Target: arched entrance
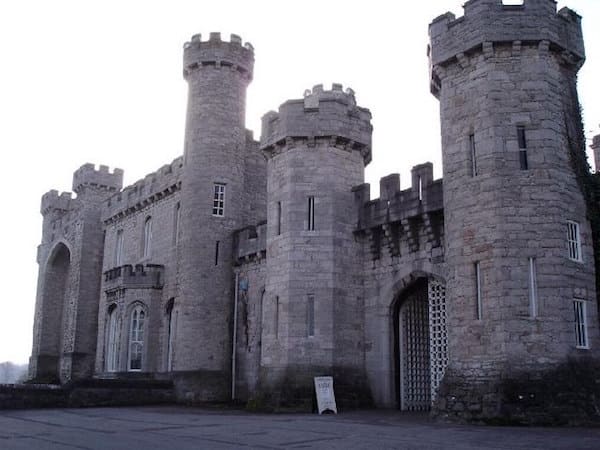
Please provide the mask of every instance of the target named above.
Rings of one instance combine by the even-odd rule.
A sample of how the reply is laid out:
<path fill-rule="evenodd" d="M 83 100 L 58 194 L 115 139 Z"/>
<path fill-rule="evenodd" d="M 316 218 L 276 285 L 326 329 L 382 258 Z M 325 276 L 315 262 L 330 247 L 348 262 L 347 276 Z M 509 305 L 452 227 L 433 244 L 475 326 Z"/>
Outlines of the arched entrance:
<path fill-rule="evenodd" d="M 443 283 L 432 278 L 421 276 L 406 286 L 395 299 L 392 310 L 394 337 L 394 374 L 397 402 L 399 409 L 409 411 L 425 411 L 430 409 L 448 362 L 445 298 L 445 288 Z"/>
<path fill-rule="evenodd" d="M 66 245 L 59 243 L 52 252 L 47 262 L 44 276 L 42 313 L 40 343 L 36 379 L 59 382 L 59 364 L 62 347 L 63 318 L 70 267 L 70 252 Z"/>

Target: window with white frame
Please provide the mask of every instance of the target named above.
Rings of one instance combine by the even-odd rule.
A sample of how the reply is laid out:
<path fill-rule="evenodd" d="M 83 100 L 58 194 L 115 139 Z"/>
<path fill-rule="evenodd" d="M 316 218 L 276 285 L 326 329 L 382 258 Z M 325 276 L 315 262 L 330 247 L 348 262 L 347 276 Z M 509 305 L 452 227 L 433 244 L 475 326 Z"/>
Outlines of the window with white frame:
<path fill-rule="evenodd" d="M 567 221 L 567 235 L 568 253 L 569 259 L 579 262 L 583 262 L 581 248 L 580 227 L 579 223 L 574 221 Z"/>
<path fill-rule="evenodd" d="M 574 311 L 576 346 L 578 348 L 585 349 L 589 348 L 587 332 L 586 305 L 586 301 L 577 299 L 573 301 Z"/>
<path fill-rule="evenodd" d="M 141 305 L 137 305 L 131 313 L 129 349 L 128 368 L 129 371 L 142 371 L 142 362 L 144 342 L 144 331 L 145 313 L 144 309 Z"/>
<path fill-rule="evenodd" d="M 530 317 L 535 319 L 538 315 L 538 304 L 537 283 L 537 279 L 536 258 L 531 257 L 528 259 L 529 273 L 529 303 Z"/>
<path fill-rule="evenodd" d="M 123 230 L 118 230 L 116 236 L 115 252 L 115 256 L 114 260 L 115 266 L 121 266 L 123 262 Z"/>
<path fill-rule="evenodd" d="M 225 189 L 226 185 L 223 183 L 214 183 L 213 203 L 213 207 L 212 212 L 213 216 L 224 216 L 224 211 Z"/>
<path fill-rule="evenodd" d="M 142 254 L 143 258 L 150 257 L 151 253 L 152 231 L 152 217 L 147 217 L 144 223 L 143 238 L 143 249 Z"/>

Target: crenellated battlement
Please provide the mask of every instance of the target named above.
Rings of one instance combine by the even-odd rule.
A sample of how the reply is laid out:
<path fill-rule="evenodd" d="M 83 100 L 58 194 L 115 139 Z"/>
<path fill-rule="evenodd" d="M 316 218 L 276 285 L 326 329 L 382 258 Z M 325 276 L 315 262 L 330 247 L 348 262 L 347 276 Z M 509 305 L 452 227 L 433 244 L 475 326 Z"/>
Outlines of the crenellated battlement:
<path fill-rule="evenodd" d="M 425 235 L 433 247 L 441 247 L 443 231 L 443 204 L 442 179 L 433 180 L 433 166 L 430 162 L 413 167 L 411 174 L 412 183 L 410 188 L 401 191 L 400 174 L 392 174 L 380 179 L 380 198 L 370 200 L 370 185 L 367 183 L 357 186 L 353 189 L 358 217 L 357 225 L 355 231 L 368 236 L 371 242 L 371 249 L 373 258 L 378 260 L 382 246 L 386 243 L 392 256 L 398 256 L 400 252 L 400 240 L 403 235 L 407 239 L 409 250 L 416 251 L 420 246 L 420 236 Z"/>
<path fill-rule="evenodd" d="M 191 40 L 184 44 L 184 78 L 187 79 L 190 74 L 195 71 L 204 68 L 229 69 L 237 71 L 249 81 L 252 80 L 254 60 L 254 47 L 247 41 L 244 45 L 240 36 L 231 33 L 230 42 L 221 40 L 221 34 L 217 32 L 211 32 L 208 40 L 202 42 L 202 36 L 199 34 L 192 36 Z"/>
<path fill-rule="evenodd" d="M 332 146 L 342 146 L 347 149 L 356 149 L 362 152 L 366 165 L 371 159 L 371 137 L 372 133 L 371 114 L 368 109 L 357 106 L 353 89 L 348 88 L 345 92 L 341 84 L 333 84 L 332 90 L 324 90 L 322 85 L 315 85 L 312 90 L 306 90 L 303 99 L 289 100 L 281 105 L 278 112 L 271 111 L 264 115 L 262 121 L 261 149 L 269 153 L 276 152 L 280 147 L 293 145 L 294 140 L 308 140 L 310 145 L 314 145 L 320 141 Z"/>
<path fill-rule="evenodd" d="M 388 222 L 398 222 L 413 217 L 443 209 L 442 179 L 433 180 L 433 166 L 430 162 L 415 166 L 411 169 L 411 188 L 401 190 L 400 174 L 391 174 L 380 179 L 380 198 L 370 200 L 370 185 L 366 183 L 354 188 L 355 202 L 359 209 L 359 215 L 357 229 L 360 230 L 382 225 Z"/>
<path fill-rule="evenodd" d="M 65 212 L 72 208 L 72 192 L 63 192 L 59 195 L 58 190 L 50 190 L 42 196 L 41 201 L 40 213 L 44 216 L 52 211 L 56 211 Z"/>
<path fill-rule="evenodd" d="M 164 266 L 156 264 L 138 264 L 134 266 L 126 265 L 116 267 L 104 272 L 104 291 L 110 291 L 116 289 L 132 288 L 141 289 L 162 289 L 164 282 Z"/>
<path fill-rule="evenodd" d="M 254 259 L 258 259 L 266 257 L 266 250 L 267 222 L 262 222 L 254 226 L 249 226 L 239 230 L 234 233 L 234 258 L 237 265 Z"/>
<path fill-rule="evenodd" d="M 116 168 L 110 173 L 108 166 L 100 165 L 98 169 L 96 169 L 94 164 L 86 163 L 73 173 L 73 191 L 77 193 L 81 193 L 84 187 L 93 187 L 107 190 L 108 191 L 117 191 L 122 188 L 123 180 L 123 170 Z"/>
<path fill-rule="evenodd" d="M 183 157 L 178 157 L 169 164 L 164 165 L 158 170 L 137 181 L 133 184 L 124 188 L 121 192 L 117 193 L 106 200 L 103 205 L 102 219 L 105 223 L 113 221 L 139 210 L 150 204 L 167 196 L 179 190 L 181 182 L 181 176 L 183 164 Z"/>
<path fill-rule="evenodd" d="M 557 12 L 555 0 L 524 0 L 523 5 L 504 5 L 502 0 L 470 0 L 464 4 L 464 15 L 457 19 L 454 14 L 449 12 L 436 18 L 429 26 L 430 43 L 429 54 L 431 68 L 442 66 L 461 59 L 463 55 L 492 48 L 495 43 L 509 43 L 516 42 L 520 45 L 539 45 L 540 42 L 547 41 L 550 49 L 565 55 L 565 59 L 579 66 L 585 58 L 584 44 L 581 27 L 581 17 L 566 7 Z M 432 91 L 435 95 L 435 82 L 432 82 Z"/>

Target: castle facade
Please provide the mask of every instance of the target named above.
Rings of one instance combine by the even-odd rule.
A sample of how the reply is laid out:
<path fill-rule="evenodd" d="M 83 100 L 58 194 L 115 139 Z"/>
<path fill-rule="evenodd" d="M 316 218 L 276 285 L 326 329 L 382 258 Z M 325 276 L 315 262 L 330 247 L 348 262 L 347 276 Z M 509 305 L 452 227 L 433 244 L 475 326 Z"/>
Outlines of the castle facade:
<path fill-rule="evenodd" d="M 183 73 L 189 87 L 184 155 L 124 189 L 121 170 L 85 164 L 73 174 L 73 195 L 50 190 L 42 197 L 43 233 L 38 255 L 39 274 L 30 375 L 32 379 L 63 382 L 94 377 L 158 377 L 172 379 L 180 401 L 243 399 L 296 407 L 311 401 L 313 376 L 333 375 L 339 403 L 351 406 L 374 405 L 473 417 L 493 417 L 501 414 L 503 380 L 536 380 L 567 361 L 598 358 L 600 344 L 593 241 L 587 202 L 569 153 L 580 126 L 575 77 L 585 58 L 579 15 L 565 8 L 557 12 L 554 0 L 526 0 L 521 6 L 506 6 L 499 0 L 469 0 L 460 19 L 447 12 L 429 24 L 431 92 L 440 100 L 444 179 L 434 180 L 431 162 L 413 167 L 409 188 L 401 189 L 398 173 L 380 180 L 380 198 L 371 199 L 363 168 L 371 161 L 371 111 L 358 105 L 353 91 L 335 83 L 329 91 L 318 85 L 263 116 L 261 140 L 257 142 L 244 125 L 246 89 L 253 76 L 254 49 L 233 34 L 227 43 L 215 32 L 205 41 L 198 34 L 185 44 Z"/>

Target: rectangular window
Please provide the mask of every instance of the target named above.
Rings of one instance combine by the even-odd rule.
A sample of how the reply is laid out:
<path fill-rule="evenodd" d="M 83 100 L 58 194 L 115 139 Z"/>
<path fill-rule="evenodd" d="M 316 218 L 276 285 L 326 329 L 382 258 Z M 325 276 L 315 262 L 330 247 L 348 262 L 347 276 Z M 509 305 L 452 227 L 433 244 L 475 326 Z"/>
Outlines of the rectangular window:
<path fill-rule="evenodd" d="M 217 240 L 215 244 L 215 266 L 219 265 L 218 264 L 219 258 L 219 251 L 220 241 Z"/>
<path fill-rule="evenodd" d="M 225 188 L 226 184 L 222 183 L 214 183 L 214 187 L 213 206 L 212 212 L 213 216 L 224 216 L 224 210 Z"/>
<path fill-rule="evenodd" d="M 276 205 L 276 234 L 279 235 L 281 234 L 281 203 L 279 200 Z"/>
<path fill-rule="evenodd" d="M 567 235 L 568 253 L 569 259 L 574 260 L 572 261 L 582 262 L 581 242 L 580 235 L 580 228 L 578 222 L 571 221 L 567 221 Z"/>
<path fill-rule="evenodd" d="M 423 190 L 422 177 L 419 176 L 418 181 L 418 197 L 419 201 L 422 201 L 423 197 Z"/>
<path fill-rule="evenodd" d="M 115 266 L 121 266 L 122 264 L 123 250 L 123 230 L 118 230 L 117 233 L 116 237 L 115 256 Z"/>
<path fill-rule="evenodd" d="M 589 348 L 588 341 L 587 333 L 586 312 L 586 305 L 585 301 L 581 300 L 574 300 L 573 304 L 574 306 L 575 331 L 576 343 L 576 347 L 579 348 L 585 349 Z"/>
<path fill-rule="evenodd" d="M 469 147 L 471 163 L 471 175 L 474 177 L 478 175 L 477 168 L 476 151 L 475 142 L 475 138 L 474 134 L 470 134 L 472 135 L 469 135 Z"/>
<path fill-rule="evenodd" d="M 538 315 L 538 308 L 537 285 L 536 262 L 536 258 L 530 257 L 528 261 L 529 265 L 529 307 L 530 317 L 535 319 Z"/>
<path fill-rule="evenodd" d="M 315 211 L 315 200 L 314 196 L 309 196 L 308 199 L 308 218 L 307 229 L 310 231 L 314 231 L 315 229 L 314 215 Z"/>
<path fill-rule="evenodd" d="M 307 324 L 307 337 L 313 337 L 315 329 L 314 328 L 314 307 L 315 309 L 314 300 L 314 295 L 310 293 L 307 297 L 307 314 L 306 318 Z"/>
<path fill-rule="evenodd" d="M 477 320 L 482 320 L 482 280 L 481 273 L 480 262 L 474 263 L 475 281 L 476 311 L 475 316 Z"/>
<path fill-rule="evenodd" d="M 519 152 L 520 170 L 528 170 L 527 146 L 525 131 L 525 127 L 521 126 L 517 126 L 517 130 L 518 144 L 519 148 Z"/>

